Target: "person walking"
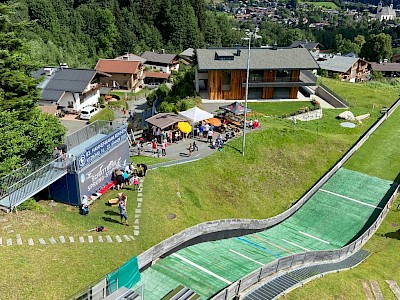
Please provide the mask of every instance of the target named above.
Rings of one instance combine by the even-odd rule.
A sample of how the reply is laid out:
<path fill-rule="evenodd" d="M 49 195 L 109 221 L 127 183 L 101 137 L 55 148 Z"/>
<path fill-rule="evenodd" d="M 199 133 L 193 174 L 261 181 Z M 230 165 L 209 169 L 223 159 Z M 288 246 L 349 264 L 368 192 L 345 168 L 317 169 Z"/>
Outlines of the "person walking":
<path fill-rule="evenodd" d="M 119 222 L 123 225 L 124 224 L 123 222 L 125 219 L 125 225 L 128 226 L 128 217 L 126 209 L 126 195 L 123 193 L 119 199 L 118 209 L 119 208 L 121 222 Z"/>
<path fill-rule="evenodd" d="M 157 151 L 157 141 L 154 139 L 152 142 L 152 149 L 153 157 L 156 157 L 158 149 Z"/>
<path fill-rule="evenodd" d="M 188 150 L 189 152 L 189 157 L 191 157 L 192 156 L 193 148 L 192 144 L 190 142 Z"/>
<path fill-rule="evenodd" d="M 213 131 L 208 131 L 207 136 L 208 143 L 209 141 L 211 144 L 213 136 Z"/>
<path fill-rule="evenodd" d="M 162 143 L 161 148 L 162 146 L 162 156 L 166 156 L 167 139 L 165 138 Z"/>
<path fill-rule="evenodd" d="M 139 189 L 139 178 L 137 174 L 133 176 L 133 182 L 134 188 L 133 190 L 135 191 Z"/>
<path fill-rule="evenodd" d="M 207 123 L 206 123 L 203 128 L 204 137 L 206 137 L 207 139 L 208 135 L 210 129 L 210 125 Z"/>
<path fill-rule="evenodd" d="M 198 147 L 195 141 L 194 140 L 192 145 L 193 151 L 199 151 Z"/>

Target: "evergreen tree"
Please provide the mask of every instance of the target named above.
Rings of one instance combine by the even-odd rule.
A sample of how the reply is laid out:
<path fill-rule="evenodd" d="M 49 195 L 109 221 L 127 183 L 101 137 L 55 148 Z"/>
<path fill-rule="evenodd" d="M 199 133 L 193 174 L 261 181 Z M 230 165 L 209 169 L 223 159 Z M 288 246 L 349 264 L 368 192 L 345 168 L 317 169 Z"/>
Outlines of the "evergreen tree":
<path fill-rule="evenodd" d="M 20 167 L 23 162 L 27 160 L 32 160 L 51 153 L 55 144 L 60 143 L 65 131 L 59 120 L 52 116 L 42 113 L 37 106 L 38 95 L 38 91 L 36 87 L 37 83 L 30 75 L 37 66 L 30 63 L 26 54 L 29 49 L 23 41 L 18 36 L 22 23 L 13 23 L 10 21 L 14 15 L 13 11 L 14 7 L 2 4 L 0 4 L 0 68 L 3 72 L 0 72 L 0 177 L 12 170 Z"/>

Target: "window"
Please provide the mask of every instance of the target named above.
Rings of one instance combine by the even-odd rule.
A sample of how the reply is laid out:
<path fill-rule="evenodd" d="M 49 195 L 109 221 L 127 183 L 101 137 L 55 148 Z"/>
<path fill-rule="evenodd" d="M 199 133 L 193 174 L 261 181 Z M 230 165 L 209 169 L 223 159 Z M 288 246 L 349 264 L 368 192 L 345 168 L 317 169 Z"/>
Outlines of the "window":
<path fill-rule="evenodd" d="M 222 90 L 225 91 L 229 91 L 230 89 L 231 76 L 231 72 L 229 71 L 223 71 L 222 78 Z"/>

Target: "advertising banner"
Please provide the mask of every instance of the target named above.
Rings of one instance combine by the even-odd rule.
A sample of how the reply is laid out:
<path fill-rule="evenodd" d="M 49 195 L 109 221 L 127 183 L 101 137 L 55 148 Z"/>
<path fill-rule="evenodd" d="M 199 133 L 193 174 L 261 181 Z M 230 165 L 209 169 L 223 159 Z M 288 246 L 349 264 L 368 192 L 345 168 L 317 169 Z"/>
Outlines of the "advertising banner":
<path fill-rule="evenodd" d="M 124 136 L 124 142 L 93 163 L 87 165 L 87 167 L 79 171 L 78 176 L 79 183 L 79 187 L 81 198 L 84 194 L 88 196 L 98 191 L 102 187 L 111 181 L 113 171 L 126 165 L 130 163 L 129 144 Z"/>
<path fill-rule="evenodd" d="M 77 165 L 78 169 L 81 169 L 88 165 L 106 153 L 110 151 L 117 146 L 127 140 L 126 129 L 126 125 L 119 128 L 98 142 L 85 149 L 85 152 L 78 156 Z"/>

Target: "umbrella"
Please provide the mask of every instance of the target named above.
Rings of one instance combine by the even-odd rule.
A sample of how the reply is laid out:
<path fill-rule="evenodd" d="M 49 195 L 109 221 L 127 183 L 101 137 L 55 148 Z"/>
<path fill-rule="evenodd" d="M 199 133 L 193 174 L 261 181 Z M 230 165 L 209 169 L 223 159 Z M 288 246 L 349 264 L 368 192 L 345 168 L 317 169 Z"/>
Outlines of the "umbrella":
<path fill-rule="evenodd" d="M 192 129 L 190 124 L 187 122 L 178 122 L 178 128 L 181 132 L 185 133 L 189 133 L 191 130 Z"/>
<path fill-rule="evenodd" d="M 216 118 L 211 118 L 206 121 L 211 125 L 218 127 L 222 125 L 222 123 L 220 119 Z"/>
<path fill-rule="evenodd" d="M 221 109 L 223 109 L 236 115 L 243 114 L 244 112 L 244 107 L 241 103 L 236 101 L 237 102 L 235 102 L 231 104 L 219 107 Z M 252 110 L 248 108 L 247 107 L 247 112 L 249 112 Z"/>

